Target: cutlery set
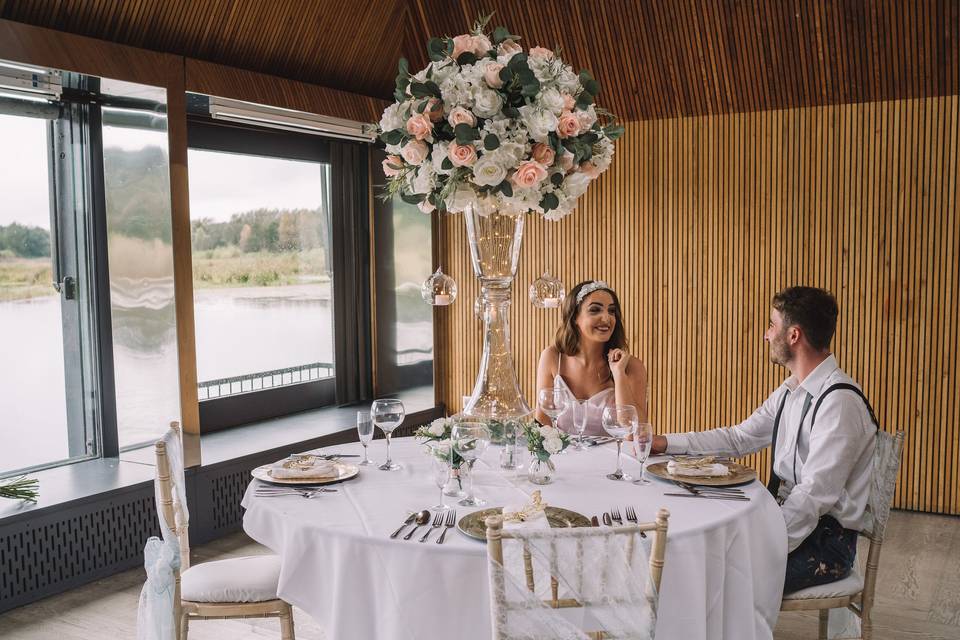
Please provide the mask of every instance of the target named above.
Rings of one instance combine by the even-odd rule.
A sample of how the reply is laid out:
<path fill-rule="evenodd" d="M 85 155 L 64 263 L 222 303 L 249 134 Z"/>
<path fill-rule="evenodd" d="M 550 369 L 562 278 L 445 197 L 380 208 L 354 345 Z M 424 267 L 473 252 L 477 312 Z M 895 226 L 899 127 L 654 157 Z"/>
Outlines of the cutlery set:
<path fill-rule="evenodd" d="M 722 500 L 748 501 L 751 499 L 746 496 L 742 489 L 734 487 L 707 486 L 701 485 L 694 485 L 690 483 L 674 480 L 674 484 L 685 490 L 686 493 L 664 493 L 665 496 L 692 498 L 698 498 Z"/>
<path fill-rule="evenodd" d="M 312 499 L 322 493 L 334 493 L 339 490 L 325 487 L 289 486 L 259 486 L 255 491 L 255 496 L 267 498 L 269 497 L 298 496 L 305 498 Z"/>
<path fill-rule="evenodd" d="M 603 524 L 607 526 L 614 526 L 614 522 L 618 526 L 624 526 L 624 521 L 619 509 L 615 507 L 609 511 L 602 514 Z M 635 510 L 632 506 L 625 507 L 625 516 L 628 523 L 633 524 L 638 524 L 638 519 Z M 599 526 L 598 518 L 594 515 L 591 519 L 593 526 Z M 646 532 L 640 532 L 641 537 L 646 538 Z"/>
<path fill-rule="evenodd" d="M 456 524 L 456 509 L 451 509 L 444 512 L 437 512 L 434 516 L 432 521 L 418 541 L 424 543 L 435 530 L 443 529 L 435 541 L 438 544 L 443 544 L 447 531 Z M 414 512 L 408 515 L 404 522 L 388 537 L 397 538 L 408 525 L 415 525 L 401 539 L 410 540 L 416 533 L 420 527 L 426 525 L 430 519 L 430 512 L 425 510 L 418 512 Z"/>
<path fill-rule="evenodd" d="M 592 447 L 604 444 L 615 441 L 615 438 L 602 436 L 588 436 L 583 438 L 583 443 L 585 447 Z"/>

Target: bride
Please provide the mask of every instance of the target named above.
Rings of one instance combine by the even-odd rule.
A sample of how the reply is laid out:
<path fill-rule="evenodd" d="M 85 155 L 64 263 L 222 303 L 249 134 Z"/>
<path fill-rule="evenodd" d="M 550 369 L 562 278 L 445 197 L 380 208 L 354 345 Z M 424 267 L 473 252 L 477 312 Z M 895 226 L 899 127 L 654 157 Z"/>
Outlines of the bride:
<path fill-rule="evenodd" d="M 537 389 L 562 388 L 573 398 L 586 402 L 587 415 L 585 435 L 605 435 L 600 416 L 605 406 L 632 405 L 636 407 L 640 423 L 647 422 L 647 372 L 643 363 L 627 351 L 627 343 L 618 296 L 604 281 L 586 281 L 576 284 L 565 299 L 561 325 L 557 331 L 554 344 L 543 350 L 540 357 L 537 374 Z M 571 411 L 565 410 L 558 419 L 558 427 L 570 433 L 575 433 Z M 536 417 L 542 424 L 550 424 L 549 418 L 538 407 Z"/>

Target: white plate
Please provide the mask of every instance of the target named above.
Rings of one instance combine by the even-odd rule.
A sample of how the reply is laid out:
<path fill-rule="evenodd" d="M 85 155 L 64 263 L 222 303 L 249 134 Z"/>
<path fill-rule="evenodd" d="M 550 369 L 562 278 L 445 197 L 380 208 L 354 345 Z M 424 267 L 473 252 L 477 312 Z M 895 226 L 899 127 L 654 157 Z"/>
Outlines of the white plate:
<path fill-rule="evenodd" d="M 359 467 L 354 464 L 337 461 L 333 461 L 337 472 L 336 475 L 320 478 L 274 478 L 270 475 L 271 465 L 266 465 L 255 468 L 251 471 L 251 475 L 255 478 L 267 483 L 284 485 L 319 485 L 330 484 L 344 481 L 359 475 Z"/>

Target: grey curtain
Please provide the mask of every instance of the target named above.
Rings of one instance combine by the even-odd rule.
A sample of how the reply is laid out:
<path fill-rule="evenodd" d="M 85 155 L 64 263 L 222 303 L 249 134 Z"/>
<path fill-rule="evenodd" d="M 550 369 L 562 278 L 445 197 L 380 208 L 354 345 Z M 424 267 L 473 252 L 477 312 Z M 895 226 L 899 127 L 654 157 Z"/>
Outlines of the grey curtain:
<path fill-rule="evenodd" d="M 331 179 L 332 251 L 334 279 L 334 306 L 336 389 L 336 401 L 340 406 L 372 399 L 371 343 L 369 185 L 368 157 L 369 149 L 365 144 L 334 140 L 330 140 Z"/>

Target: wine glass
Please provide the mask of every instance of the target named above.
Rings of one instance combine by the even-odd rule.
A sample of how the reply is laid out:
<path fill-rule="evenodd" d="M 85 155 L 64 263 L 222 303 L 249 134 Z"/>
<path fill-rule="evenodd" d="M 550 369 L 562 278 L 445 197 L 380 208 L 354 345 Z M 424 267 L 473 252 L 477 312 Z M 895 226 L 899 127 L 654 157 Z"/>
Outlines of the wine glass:
<path fill-rule="evenodd" d="M 609 480 L 624 481 L 632 480 L 631 476 L 623 473 L 621 456 L 622 444 L 625 437 L 637 429 L 638 417 L 635 407 L 631 405 L 615 405 L 617 406 L 604 408 L 602 415 L 602 426 L 607 433 L 616 439 L 617 445 L 617 467 L 616 471 L 606 476 Z"/>
<path fill-rule="evenodd" d="M 363 447 L 363 460 L 358 464 L 364 466 L 373 464 L 375 463 L 367 458 L 367 449 L 369 444 L 373 437 L 373 425 L 369 412 L 361 411 L 357 411 L 356 422 L 359 440 Z"/>
<path fill-rule="evenodd" d="M 405 415 L 405 410 L 401 401 L 397 399 L 376 399 L 371 406 L 371 416 L 374 424 L 382 430 L 385 436 L 387 447 L 387 459 L 378 469 L 390 471 L 402 468 L 399 464 L 393 462 L 390 453 L 391 432 L 403 422 Z"/>
<path fill-rule="evenodd" d="M 642 485 L 649 485 L 650 481 L 645 476 L 645 464 L 650 454 L 653 438 L 653 429 L 651 423 L 639 423 L 636 428 L 634 442 L 637 459 L 641 464 L 641 468 L 640 477 L 632 482 L 635 484 Z"/>
<path fill-rule="evenodd" d="M 574 449 L 579 451 L 584 450 L 583 440 L 587 419 L 587 411 L 588 401 L 574 398 L 570 398 L 569 404 L 572 414 L 573 423 L 578 437 L 574 445 Z"/>
<path fill-rule="evenodd" d="M 438 504 L 429 508 L 436 511 L 447 510 L 452 508 L 444 503 L 444 491 L 450 479 L 451 467 L 452 450 L 443 451 L 440 445 L 435 445 L 432 454 L 431 472 L 434 482 L 440 491 L 440 500 Z"/>
<path fill-rule="evenodd" d="M 489 430 L 483 423 L 466 421 L 455 425 L 450 433 L 454 451 L 461 456 L 469 467 L 469 489 L 466 497 L 458 503 L 464 506 L 481 506 L 487 503 L 483 500 L 478 498 L 474 494 L 474 475 L 473 468 L 476 461 L 483 453 L 489 444 L 490 436 Z"/>
<path fill-rule="evenodd" d="M 538 404 L 542 412 L 550 418 L 553 427 L 557 429 L 557 419 L 563 412 L 568 404 L 569 398 L 568 394 L 565 390 L 554 387 L 548 388 L 540 389 L 538 393 Z"/>

